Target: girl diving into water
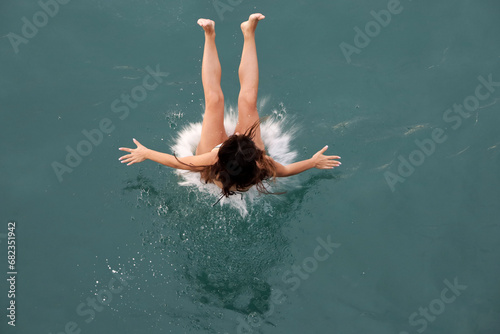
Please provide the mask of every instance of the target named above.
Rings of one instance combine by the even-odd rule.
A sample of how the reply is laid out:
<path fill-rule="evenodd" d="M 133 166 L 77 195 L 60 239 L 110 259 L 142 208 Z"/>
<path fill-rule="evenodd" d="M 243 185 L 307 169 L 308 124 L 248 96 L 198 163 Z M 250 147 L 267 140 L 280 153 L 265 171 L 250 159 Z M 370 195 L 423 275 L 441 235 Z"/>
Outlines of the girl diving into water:
<path fill-rule="evenodd" d="M 222 189 L 222 195 L 228 197 L 238 192 L 246 191 L 255 185 L 259 192 L 269 193 L 263 185 L 263 181 L 297 174 L 312 168 L 331 169 L 340 165 L 339 156 L 327 156 L 323 154 L 327 149 L 327 145 L 309 159 L 293 163 L 285 166 L 275 161 L 266 154 L 260 131 L 260 121 L 257 108 L 257 100 L 259 76 L 255 36 L 255 32 L 258 22 L 266 17 L 262 13 L 251 14 L 248 20 L 241 24 L 244 40 L 243 49 L 239 69 L 240 91 L 238 99 L 238 119 L 234 134 L 227 137 L 224 125 L 224 97 L 220 86 L 221 76 L 221 68 L 215 42 L 215 24 L 212 20 L 199 19 L 197 23 L 205 30 L 205 41 L 202 65 L 202 81 L 205 99 L 205 112 L 202 125 L 201 137 L 194 156 L 180 157 L 155 151 L 147 148 L 134 139 L 137 148 L 118 148 L 129 153 L 119 158 L 123 164 L 131 165 L 148 159 L 173 168 L 187 170 L 200 173 L 200 178 L 206 183 L 214 183 Z"/>

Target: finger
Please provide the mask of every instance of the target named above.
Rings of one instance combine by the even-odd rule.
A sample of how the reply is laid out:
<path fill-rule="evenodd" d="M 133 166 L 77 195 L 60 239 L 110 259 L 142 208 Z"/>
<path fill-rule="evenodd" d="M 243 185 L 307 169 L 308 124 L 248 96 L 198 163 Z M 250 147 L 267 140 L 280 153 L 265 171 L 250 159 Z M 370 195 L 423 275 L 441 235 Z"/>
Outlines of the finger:
<path fill-rule="evenodd" d="M 134 142 L 138 147 L 141 146 L 143 145 L 138 142 L 140 141 L 137 141 L 134 137 L 133 139 Z"/>
<path fill-rule="evenodd" d="M 342 162 L 336 160 L 333 158 L 327 156 L 323 156 L 322 162 L 327 164 L 331 164 L 340 163 Z"/>
<path fill-rule="evenodd" d="M 131 162 L 126 165 L 129 166 L 135 163 L 135 161 L 131 161 Z"/>
<path fill-rule="evenodd" d="M 333 159 L 335 158 L 327 157 L 328 164 L 329 163 L 341 164 L 342 163 Z"/>
<path fill-rule="evenodd" d="M 121 147 L 121 148 L 118 149 L 122 151 L 132 152 L 132 149 L 128 148 Z"/>
<path fill-rule="evenodd" d="M 340 158 L 342 157 L 338 156 L 332 155 L 334 156 L 327 156 L 327 158 L 332 159 L 342 159 Z"/>
<path fill-rule="evenodd" d="M 133 155 L 129 154 L 127 155 L 125 155 L 119 158 L 119 160 L 125 159 L 130 157 Z"/>
<path fill-rule="evenodd" d="M 125 163 L 129 162 L 133 160 L 133 158 L 128 158 L 123 160 L 122 159 L 121 163 Z"/>
<path fill-rule="evenodd" d="M 326 146 L 322 148 L 319 152 L 321 154 L 327 150 L 328 149 L 328 145 L 326 145 Z"/>

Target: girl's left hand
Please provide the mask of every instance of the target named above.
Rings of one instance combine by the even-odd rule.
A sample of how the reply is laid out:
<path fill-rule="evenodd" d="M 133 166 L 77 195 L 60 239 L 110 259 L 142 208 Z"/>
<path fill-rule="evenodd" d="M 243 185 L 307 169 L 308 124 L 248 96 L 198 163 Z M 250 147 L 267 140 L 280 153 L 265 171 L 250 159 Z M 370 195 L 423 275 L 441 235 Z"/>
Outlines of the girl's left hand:
<path fill-rule="evenodd" d="M 314 163 L 314 167 L 320 169 L 332 169 L 341 165 L 341 162 L 337 161 L 334 160 L 342 158 L 339 156 L 327 156 L 322 154 L 328 149 L 328 146 L 325 146 L 325 147 L 313 155 L 312 159 Z"/>
<path fill-rule="evenodd" d="M 119 150 L 129 152 L 130 154 L 120 157 L 119 160 L 123 163 L 127 163 L 127 166 L 132 164 L 141 162 L 147 159 L 147 154 L 149 150 L 144 146 L 141 144 L 134 138 L 133 140 L 137 147 L 136 149 L 126 148 L 119 148 Z"/>

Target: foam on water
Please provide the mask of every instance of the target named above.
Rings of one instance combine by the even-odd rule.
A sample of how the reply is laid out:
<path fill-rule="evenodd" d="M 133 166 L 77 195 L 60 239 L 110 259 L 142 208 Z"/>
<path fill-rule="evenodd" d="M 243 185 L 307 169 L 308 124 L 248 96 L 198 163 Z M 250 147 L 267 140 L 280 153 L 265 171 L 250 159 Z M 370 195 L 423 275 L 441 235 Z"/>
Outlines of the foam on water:
<path fill-rule="evenodd" d="M 290 143 L 297 129 L 296 126 L 290 126 L 289 122 L 286 118 L 286 111 L 281 109 L 281 112 L 273 111 L 273 116 L 268 118 L 261 123 L 261 136 L 266 148 L 267 154 L 281 164 L 286 165 L 294 162 L 297 155 L 297 151 L 292 151 L 290 147 Z M 188 124 L 180 131 L 171 150 L 179 157 L 193 156 L 201 137 L 202 122 Z M 183 170 L 178 170 L 174 171 L 183 178 L 178 185 L 197 188 L 200 192 L 207 193 L 212 197 L 215 203 L 220 196 L 222 190 L 214 184 L 206 184 L 200 178 L 200 173 Z M 219 203 L 222 206 L 226 204 L 238 210 L 243 217 L 248 214 L 248 207 L 260 199 L 265 195 L 260 195 L 255 186 L 246 191 L 242 196 L 238 195 L 230 196 L 229 198 L 223 197 Z M 237 122 L 237 115 L 236 108 L 226 103 L 224 123 L 228 137 L 234 133 Z M 286 185 L 290 186 L 290 181 L 286 178 L 277 178 L 277 182 L 266 184 L 266 188 L 271 191 L 279 191 L 284 189 Z M 259 104 L 259 110 L 262 110 L 268 99 L 262 99 Z"/>

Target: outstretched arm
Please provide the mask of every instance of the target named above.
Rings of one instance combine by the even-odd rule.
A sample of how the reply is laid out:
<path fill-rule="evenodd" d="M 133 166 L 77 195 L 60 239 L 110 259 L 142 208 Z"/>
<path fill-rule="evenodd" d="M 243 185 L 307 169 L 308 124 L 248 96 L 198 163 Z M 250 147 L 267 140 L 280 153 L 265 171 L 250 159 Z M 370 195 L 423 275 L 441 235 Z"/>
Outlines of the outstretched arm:
<path fill-rule="evenodd" d="M 325 169 L 332 169 L 342 164 L 338 161 L 334 161 L 341 158 L 338 156 L 326 156 L 322 154 L 327 150 L 328 146 L 326 146 L 315 154 L 314 154 L 312 158 L 305 160 L 293 163 L 285 166 L 273 160 L 276 167 L 277 177 L 285 177 L 295 175 L 305 171 L 312 168 Z"/>
<path fill-rule="evenodd" d="M 199 170 L 196 166 L 210 165 L 215 163 L 216 152 L 209 152 L 204 154 L 193 156 L 178 158 L 181 162 L 180 162 L 172 155 L 152 150 L 147 148 L 141 144 L 134 138 L 133 141 L 138 147 L 135 149 L 121 147 L 119 150 L 128 152 L 130 153 L 119 158 L 121 162 L 130 165 L 141 162 L 148 159 L 172 168 L 190 170 Z M 183 163 L 187 164 L 189 165 L 184 165 Z"/>

